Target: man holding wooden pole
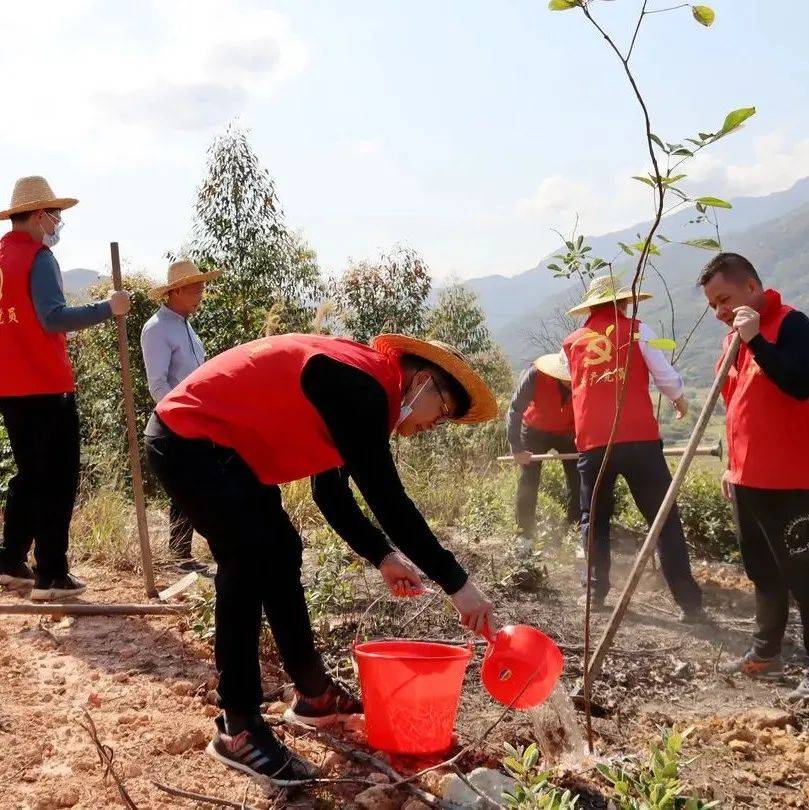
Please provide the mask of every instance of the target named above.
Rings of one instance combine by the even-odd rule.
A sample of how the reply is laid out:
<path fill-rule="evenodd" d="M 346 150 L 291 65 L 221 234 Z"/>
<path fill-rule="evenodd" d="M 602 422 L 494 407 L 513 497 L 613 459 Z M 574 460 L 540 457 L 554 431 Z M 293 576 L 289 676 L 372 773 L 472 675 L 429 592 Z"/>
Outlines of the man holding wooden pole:
<path fill-rule="evenodd" d="M 542 471 L 542 461 L 532 460 L 532 455 L 554 450 L 560 453 L 575 453 L 574 422 L 569 371 L 564 356 L 555 353 L 541 356 L 523 372 L 511 400 L 506 419 L 507 435 L 514 462 L 520 466 L 516 505 L 516 521 L 524 538 L 533 538 L 536 533 L 536 506 Z M 562 462 L 567 485 L 567 519 L 578 526 L 580 518 L 580 496 L 579 475 L 575 460 Z"/>
<path fill-rule="evenodd" d="M 57 244 L 62 227 L 61 212 L 77 204 L 76 198 L 57 198 L 43 177 L 24 177 L 16 182 L 9 209 L 0 212 L 0 219 L 10 219 L 13 227 L 0 241 L 0 409 L 18 470 L 9 485 L 2 544 L 0 548 L 0 585 L 32 589 L 31 600 L 48 601 L 79 595 L 87 586 L 69 573 L 67 554 L 69 528 L 79 482 L 79 422 L 74 394 L 75 386 L 66 343 L 66 333 L 96 325 L 114 316 L 127 314 L 130 304 L 128 292 L 113 292 L 107 301 L 75 307 L 66 306 L 59 266 L 50 249 Z M 33 544 L 37 572 L 30 570 L 26 557 Z"/>
<path fill-rule="evenodd" d="M 585 325 L 567 337 L 563 345 L 570 367 L 577 447 L 580 453 L 578 467 L 581 477 L 582 536 L 586 555 L 591 520 L 595 520 L 592 559 L 587 559 L 583 585 L 589 572 L 592 584 L 592 606 L 597 610 L 605 610 L 605 600 L 610 588 L 610 523 L 614 507 L 614 485 L 619 475 L 625 479 L 638 508 L 651 526 L 672 479 L 663 454 L 659 429 L 649 392 L 650 375 L 657 388 L 672 401 L 680 419 L 687 413 L 682 379 L 655 345 L 655 335 L 645 323 L 626 317 L 627 304 L 634 298 L 631 289 L 619 289 L 613 276 L 594 278 L 583 302 L 569 311 L 569 315 L 588 315 Z M 663 575 L 681 611 L 682 620 L 691 624 L 707 619 L 701 605 L 701 591 L 692 574 L 681 522 L 675 505 L 661 533 L 658 548 Z M 630 351 L 631 355 L 624 403 L 619 418 L 614 446 L 604 474 L 594 516 L 591 511 L 592 495 L 610 437 Z M 647 293 L 638 293 L 638 301 L 652 297 Z"/>
<path fill-rule="evenodd" d="M 698 282 L 717 318 L 734 330 L 725 338 L 724 355 L 735 330 L 743 341 L 722 391 L 727 410 L 728 468 L 723 477 L 723 491 L 733 504 L 739 544 L 746 573 L 755 585 L 756 630 L 751 650 L 721 668 L 726 673 L 741 673 L 753 677 L 778 680 L 783 674 L 781 647 L 788 619 L 790 593 L 798 604 L 802 622 L 804 647 L 809 651 L 809 436 L 809 317 L 783 302 L 777 290 L 765 289 L 753 265 L 739 254 L 721 253 L 705 266 Z M 809 700 L 809 670 L 789 697 L 796 700 Z"/>

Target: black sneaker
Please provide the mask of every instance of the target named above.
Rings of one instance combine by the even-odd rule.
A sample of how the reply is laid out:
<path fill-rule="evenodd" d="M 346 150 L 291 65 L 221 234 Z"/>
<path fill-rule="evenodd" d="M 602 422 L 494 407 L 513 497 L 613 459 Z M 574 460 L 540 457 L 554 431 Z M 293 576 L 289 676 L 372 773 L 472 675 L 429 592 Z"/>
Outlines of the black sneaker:
<path fill-rule="evenodd" d="M 301 724 L 318 728 L 327 726 L 353 715 L 361 715 L 363 711 L 362 703 L 358 700 L 341 684 L 332 682 L 321 696 L 314 698 L 305 697 L 296 691 L 296 696 L 291 707 L 284 714 L 284 719 L 288 722 Z"/>
<path fill-rule="evenodd" d="M 753 678 L 764 680 L 779 680 L 783 675 L 783 661 L 780 654 L 769 658 L 762 657 L 751 650 L 744 655 L 719 666 L 718 671 L 723 674 L 743 674 Z"/>
<path fill-rule="evenodd" d="M 606 595 L 603 595 L 592 592 L 590 600 L 590 607 L 591 613 L 602 613 L 611 612 L 612 608 L 606 604 Z M 587 596 L 585 592 L 577 601 L 577 603 L 581 608 L 586 608 Z"/>
<path fill-rule="evenodd" d="M 35 582 L 35 576 L 33 571 L 25 562 L 14 564 L 4 564 L 0 565 L 0 585 L 12 588 L 24 589 L 31 588 Z"/>
<path fill-rule="evenodd" d="M 63 599 L 78 596 L 86 590 L 86 583 L 69 573 L 61 577 L 53 578 L 44 578 L 37 574 L 34 586 L 30 594 L 30 600 L 44 602 Z"/>
<path fill-rule="evenodd" d="M 257 715 L 246 729 L 234 735 L 227 734 L 223 715 L 216 718 L 217 731 L 205 750 L 208 755 L 230 767 L 251 775 L 269 778 L 272 783 L 281 787 L 300 780 L 315 778 L 318 773 L 317 768 L 288 749 L 272 732 L 261 716 Z"/>
<path fill-rule="evenodd" d="M 209 573 L 208 565 L 193 558 L 186 559 L 180 560 L 174 563 L 173 567 L 177 572 L 185 574 L 192 573 L 196 573 L 205 574 Z"/>
<path fill-rule="evenodd" d="M 681 609 L 679 619 L 681 623 L 690 625 L 711 624 L 712 620 L 709 614 L 701 607 L 697 607 L 695 608 Z"/>

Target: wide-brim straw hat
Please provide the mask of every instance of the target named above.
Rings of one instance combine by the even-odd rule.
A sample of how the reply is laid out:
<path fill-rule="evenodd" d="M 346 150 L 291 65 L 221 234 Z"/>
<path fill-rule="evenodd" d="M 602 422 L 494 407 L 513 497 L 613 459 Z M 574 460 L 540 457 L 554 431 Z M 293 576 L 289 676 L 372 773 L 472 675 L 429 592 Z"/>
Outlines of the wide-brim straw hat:
<path fill-rule="evenodd" d="M 633 294 L 631 288 L 618 286 L 619 279 L 611 274 L 593 278 L 590 283 L 584 300 L 568 311 L 569 315 L 573 316 L 587 314 L 592 307 L 624 300 L 633 300 Z M 653 297 L 650 293 L 640 292 L 635 296 L 637 301 L 647 300 Z"/>
<path fill-rule="evenodd" d="M 170 291 L 201 282 L 211 281 L 221 276 L 222 270 L 203 272 L 190 260 L 179 260 L 170 265 L 167 272 L 167 283 L 153 288 L 149 294 L 152 299 L 159 300 Z"/>
<path fill-rule="evenodd" d="M 78 202 L 76 198 L 57 197 L 44 177 L 38 176 L 29 176 L 17 179 L 12 193 L 10 207 L 0 213 L 0 220 L 9 219 L 12 215 L 48 209 L 64 210 L 75 206 Z"/>
<path fill-rule="evenodd" d="M 484 380 L 472 367 L 469 362 L 459 350 L 445 343 L 435 340 L 426 341 L 410 336 L 399 334 L 382 334 L 372 338 L 371 347 L 383 353 L 400 356 L 405 354 L 414 355 L 435 364 L 456 380 L 466 392 L 470 400 L 470 406 L 464 416 L 451 420 L 458 423 L 469 424 L 483 422 L 493 419 L 498 413 L 496 398 Z"/>
<path fill-rule="evenodd" d="M 537 369 L 542 373 L 548 376 L 564 382 L 571 382 L 571 376 L 567 358 L 563 350 L 559 352 L 543 355 L 536 360 L 534 364 Z"/>

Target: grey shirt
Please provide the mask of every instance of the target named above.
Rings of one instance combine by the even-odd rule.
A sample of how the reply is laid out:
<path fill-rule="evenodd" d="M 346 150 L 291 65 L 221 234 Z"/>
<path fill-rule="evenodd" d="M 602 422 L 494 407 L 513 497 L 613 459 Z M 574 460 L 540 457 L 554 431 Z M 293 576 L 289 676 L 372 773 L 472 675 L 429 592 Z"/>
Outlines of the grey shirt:
<path fill-rule="evenodd" d="M 159 309 L 144 325 L 141 335 L 141 345 L 147 376 L 149 391 L 157 403 L 192 372 L 205 361 L 205 353 L 202 343 L 186 318 L 178 314 L 163 304 Z"/>
<path fill-rule="evenodd" d="M 39 321 L 44 331 L 53 333 L 60 332 L 65 333 L 80 330 L 100 323 L 112 317 L 111 305 L 106 301 L 71 307 L 67 306 L 64 295 L 61 273 L 57 260 L 50 250 L 43 250 L 38 252 L 32 265 L 29 280 L 29 288 L 32 301 Z"/>

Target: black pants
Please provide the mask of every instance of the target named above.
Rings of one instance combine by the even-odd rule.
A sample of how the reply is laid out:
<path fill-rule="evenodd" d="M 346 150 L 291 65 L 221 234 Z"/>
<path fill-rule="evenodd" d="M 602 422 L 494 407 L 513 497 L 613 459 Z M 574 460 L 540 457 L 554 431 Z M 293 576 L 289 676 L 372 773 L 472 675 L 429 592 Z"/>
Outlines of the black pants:
<path fill-rule="evenodd" d="M 671 475 L 662 452 L 662 443 L 654 441 L 620 443 L 615 445 L 602 482 L 596 507 L 593 554 L 590 566 L 594 593 L 598 599 L 604 597 L 610 589 L 610 523 L 614 508 L 614 486 L 619 475 L 625 479 L 636 505 L 648 524 L 652 523 L 663 500 L 671 480 Z M 681 608 L 689 609 L 701 605 L 701 591 L 692 574 L 679 512 L 675 504 L 666 520 L 658 542 L 658 553 L 663 574 L 675 600 Z M 602 447 L 582 453 L 578 463 L 581 479 L 582 536 L 585 552 L 591 519 L 590 510 L 593 489 L 606 449 Z"/>
<path fill-rule="evenodd" d="M 541 478 L 542 462 L 533 462 L 521 467 L 517 491 L 516 514 L 516 521 L 522 533 L 529 537 L 534 537 L 536 526 L 536 505 Z M 545 453 L 552 449 L 562 453 L 576 453 L 574 436 L 548 433 L 523 425 L 521 432 L 522 448 L 536 454 Z M 567 483 L 567 494 L 566 509 L 568 520 L 578 525 L 580 518 L 580 478 L 575 461 L 562 462 Z"/>
<path fill-rule="evenodd" d="M 192 557 L 193 524 L 185 515 L 177 502 L 170 499 L 169 514 L 170 523 L 169 532 L 169 548 L 175 558 L 180 559 L 187 559 Z"/>
<path fill-rule="evenodd" d="M 237 453 L 207 441 L 183 439 L 167 431 L 162 437 L 145 439 L 149 462 L 168 493 L 207 542 L 216 561 L 215 657 L 219 678 L 219 706 L 232 711 L 249 712 L 257 710 L 262 700 L 259 643 L 263 607 L 287 673 L 301 692 L 311 697 L 321 694 L 329 683 L 321 657 L 316 650 L 301 581 L 302 541 L 282 507 L 280 488 L 261 484 Z"/>
<path fill-rule="evenodd" d="M 788 618 L 790 593 L 797 602 L 801 616 L 805 649 L 809 652 L 809 490 L 770 490 L 736 486 L 734 490 L 734 509 L 738 538 L 745 571 L 755 587 L 756 623 L 754 651 L 765 658 L 779 654 Z"/>
<path fill-rule="evenodd" d="M 67 554 L 70 523 L 79 484 L 79 423 L 74 394 L 58 394 L 0 398 L 0 409 L 18 470 L 8 486 L 3 542 L 0 546 L 0 562 L 11 565 L 24 562 L 33 543 L 37 574 L 44 579 L 58 578 L 68 572 Z"/>

